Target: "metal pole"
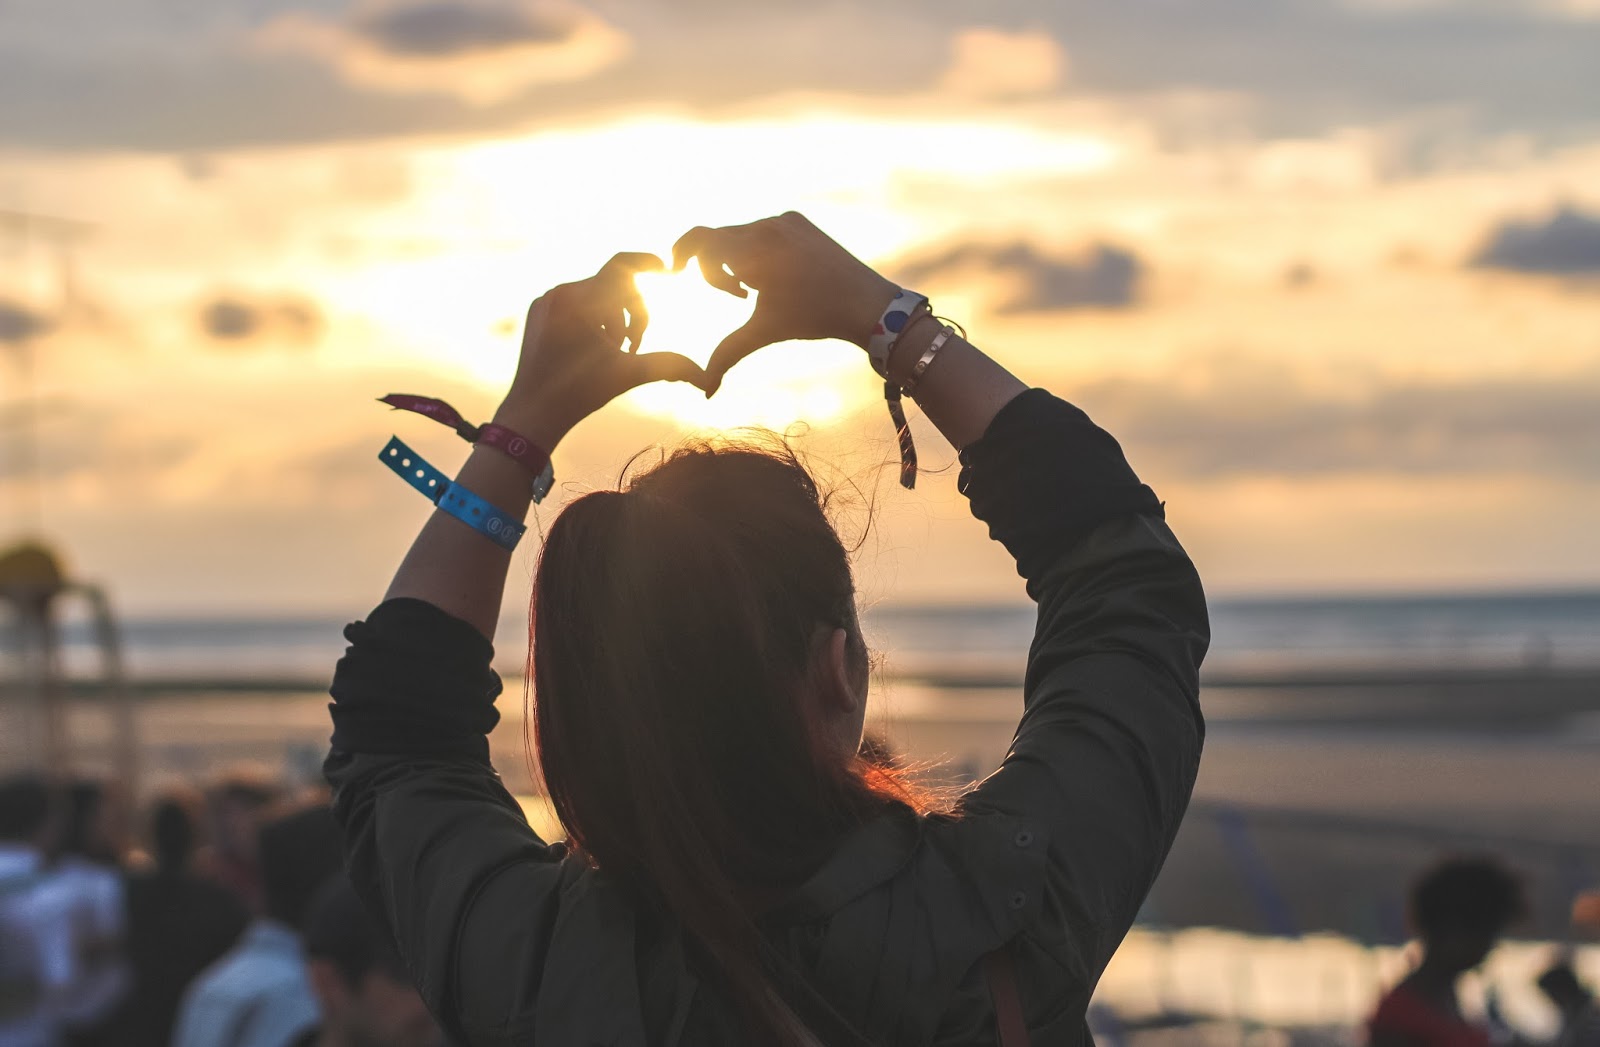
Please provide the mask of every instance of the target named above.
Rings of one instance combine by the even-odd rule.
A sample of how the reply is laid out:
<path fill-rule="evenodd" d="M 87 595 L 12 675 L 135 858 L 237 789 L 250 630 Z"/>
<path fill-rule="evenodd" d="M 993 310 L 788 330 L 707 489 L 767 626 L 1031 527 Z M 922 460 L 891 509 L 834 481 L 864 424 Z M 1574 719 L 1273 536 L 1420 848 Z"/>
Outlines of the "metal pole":
<path fill-rule="evenodd" d="M 103 699 L 109 706 L 116 725 L 116 739 L 114 747 L 115 772 L 127 799 L 137 801 L 140 769 L 137 712 L 132 694 L 126 686 L 120 633 L 105 591 L 98 586 L 79 586 L 77 590 L 84 595 L 91 605 L 97 642 L 100 651 L 104 689 Z"/>

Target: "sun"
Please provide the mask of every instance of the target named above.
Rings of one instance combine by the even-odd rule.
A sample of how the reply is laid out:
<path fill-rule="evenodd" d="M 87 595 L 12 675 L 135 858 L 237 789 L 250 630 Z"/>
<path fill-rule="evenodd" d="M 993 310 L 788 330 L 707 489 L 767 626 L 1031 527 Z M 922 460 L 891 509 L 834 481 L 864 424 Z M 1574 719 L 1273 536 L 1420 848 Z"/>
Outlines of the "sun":
<path fill-rule="evenodd" d="M 722 338 L 745 323 L 754 310 L 755 293 L 747 299 L 741 299 L 707 285 L 693 265 L 680 273 L 640 273 L 635 276 L 635 282 L 649 311 L 649 326 L 644 339 L 644 350 L 677 352 L 704 366 Z"/>
<path fill-rule="evenodd" d="M 727 428 L 757 426 L 781 430 L 797 422 L 825 424 L 836 420 L 853 408 L 860 388 L 859 373 L 865 364 L 859 349 L 841 342 L 788 342 L 770 346 L 745 359 L 729 372 L 715 397 L 709 400 L 698 390 L 681 383 L 659 383 L 632 391 L 624 401 L 641 413 L 670 419 L 690 428 Z M 685 272 L 672 274 L 643 273 L 635 278 L 651 318 L 642 345 L 643 351 L 675 351 L 704 366 L 722 339 L 749 320 L 758 294 L 743 300 L 708 286 L 692 264 Z"/>

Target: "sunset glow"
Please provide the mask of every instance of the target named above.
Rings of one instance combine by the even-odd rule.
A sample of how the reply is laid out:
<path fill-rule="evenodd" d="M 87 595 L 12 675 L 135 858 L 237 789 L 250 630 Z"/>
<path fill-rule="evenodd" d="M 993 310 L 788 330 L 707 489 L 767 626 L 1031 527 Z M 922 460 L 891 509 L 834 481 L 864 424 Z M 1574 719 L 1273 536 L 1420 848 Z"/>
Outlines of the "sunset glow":
<path fill-rule="evenodd" d="M 923 292 L 1025 380 L 1057 389 L 1109 426 L 1159 492 L 1178 490 L 1209 579 L 1224 589 L 1380 583 L 1403 548 L 1407 586 L 1600 579 L 1589 533 L 1600 365 L 1594 248 L 1600 143 L 1543 94 L 1538 127 L 1506 133 L 1402 101 L 1413 67 L 1391 70 L 1395 102 L 1365 110 L 1349 83 L 1290 84 L 1250 56 L 1286 53 L 1280 40 L 1186 49 L 1187 72 L 1166 73 L 1173 55 L 1122 55 L 1114 87 L 1102 61 L 1146 38 L 1109 27 L 943 23 L 904 45 L 925 58 L 909 81 L 862 80 L 854 45 L 883 29 L 868 12 L 749 14 L 805 57 L 803 66 L 741 58 L 751 28 L 680 30 L 624 6 L 583 16 L 564 39 L 529 38 L 556 63 L 531 79 L 508 48 L 490 62 L 448 53 L 435 40 L 392 54 L 353 17 L 276 0 L 232 37 L 194 37 L 166 66 L 212 57 L 205 77 L 231 107 L 226 121 L 153 95 L 140 110 L 172 122 L 61 123 L 71 142 L 0 119 L 0 210 L 48 218 L 40 227 L 0 223 L 0 338 L 33 358 L 36 395 L 62 405 L 40 422 L 43 515 L 96 571 L 160 602 L 198 598 L 190 572 L 294 604 L 335 598 L 338 574 L 286 553 L 282 564 L 202 556 L 209 540 L 183 540 L 173 512 L 204 534 L 281 532 L 324 497 L 366 530 L 365 506 L 385 505 L 393 542 L 410 526 L 401 498 L 367 459 L 392 430 L 418 440 L 448 468 L 463 449 L 371 405 L 387 391 L 439 394 L 486 418 L 515 368 L 527 304 L 553 285 L 591 275 L 617 250 L 668 253 L 683 231 L 800 210 L 869 264 Z M 636 449 L 694 431 L 805 423 L 884 456 L 881 386 L 851 345 L 809 342 L 768 348 L 733 369 L 715 400 L 683 385 L 629 393 L 557 451 L 558 473 L 573 484 L 604 481 Z M 704 359 L 752 308 L 688 276 L 640 278 L 653 318 L 644 348 Z M 1558 57 L 1592 22 L 1539 9 L 1524 18 L 1551 50 L 1524 77 L 1580 76 Z M 1338 50 L 1380 17 L 1427 22 L 1433 7 L 1379 14 L 1358 4 L 1292 39 Z M 968 525 L 953 494 L 939 524 L 908 524 L 890 548 L 957 550 Z M 44 13 L 28 29 L 41 61 L 68 61 L 79 23 Z M 325 69 L 320 98 L 230 94 L 229 61 L 292 96 L 310 66 Z M 1299 521 L 1297 506 L 1360 505 L 1388 528 Z M 1514 108 L 1516 78 L 1456 85 L 1488 112 Z M 1573 528 L 1534 532 L 1518 504 L 1566 505 Z M 953 599 L 1001 589 L 953 563 L 939 574 Z M 947 492 L 933 480 L 905 503 L 910 520 Z M 1235 492 L 1265 486 L 1283 495 L 1239 514 Z M 1348 99 L 1337 121 L 1316 105 L 1273 109 L 1307 97 Z M 949 455 L 912 408 L 923 451 Z M 149 78 L 124 85 L 128 99 L 163 88 Z M 0 523 L 22 525 L 8 488 Z M 1464 530 L 1454 507 L 1481 506 Z"/>

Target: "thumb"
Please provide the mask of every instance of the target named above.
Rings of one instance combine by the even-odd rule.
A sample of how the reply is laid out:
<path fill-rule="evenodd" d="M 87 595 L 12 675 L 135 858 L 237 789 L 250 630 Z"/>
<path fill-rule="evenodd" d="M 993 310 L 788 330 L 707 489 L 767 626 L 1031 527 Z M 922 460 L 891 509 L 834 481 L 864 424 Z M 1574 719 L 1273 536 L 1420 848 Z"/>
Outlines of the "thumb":
<path fill-rule="evenodd" d="M 707 392 L 708 398 L 716 392 L 728 370 L 744 358 L 772 343 L 773 339 L 753 316 L 747 323 L 724 338 L 713 353 L 705 369 L 708 381 Z"/>
<path fill-rule="evenodd" d="M 706 372 L 695 362 L 679 354 L 661 351 L 636 355 L 620 354 L 624 359 L 630 360 L 629 388 L 660 381 L 675 381 L 689 383 L 703 390 L 712 388 Z"/>

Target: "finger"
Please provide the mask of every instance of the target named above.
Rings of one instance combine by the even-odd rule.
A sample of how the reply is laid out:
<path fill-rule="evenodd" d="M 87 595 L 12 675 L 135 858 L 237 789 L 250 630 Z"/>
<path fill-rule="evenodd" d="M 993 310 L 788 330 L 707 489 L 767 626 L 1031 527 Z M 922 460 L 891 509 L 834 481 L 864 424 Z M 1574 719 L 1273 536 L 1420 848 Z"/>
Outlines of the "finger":
<path fill-rule="evenodd" d="M 672 249 L 673 262 L 671 267 L 674 272 L 682 271 L 690 258 L 699 256 L 703 250 L 707 249 L 711 240 L 715 235 L 715 231 L 705 226 L 696 226 L 680 237 L 675 243 Z"/>
<path fill-rule="evenodd" d="M 662 272 L 665 268 L 665 264 L 661 258 L 648 252 L 622 252 L 613 256 L 599 271 L 598 276 L 616 278 L 629 277 L 640 272 Z"/>
<path fill-rule="evenodd" d="M 741 360 L 773 341 L 753 319 L 724 338 L 713 353 L 705 369 L 709 384 L 706 390 L 708 398 L 716 392 L 728 370 Z"/>
<path fill-rule="evenodd" d="M 707 283 L 736 297 L 747 298 L 749 293 L 737 277 L 727 271 L 722 262 L 702 254 L 699 258 L 699 264 L 703 277 Z"/>
<path fill-rule="evenodd" d="M 649 323 L 649 313 L 643 297 L 634 287 L 634 293 L 629 296 L 625 304 L 628 321 L 625 330 L 630 343 L 629 350 L 635 354 L 639 353 L 645 331 Z"/>
<path fill-rule="evenodd" d="M 630 389 L 642 385 L 659 381 L 671 381 L 686 382 L 704 390 L 710 388 L 706 373 L 698 364 L 682 355 L 670 352 L 653 352 L 626 358 L 626 388 Z"/>

